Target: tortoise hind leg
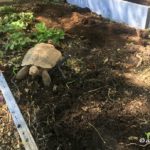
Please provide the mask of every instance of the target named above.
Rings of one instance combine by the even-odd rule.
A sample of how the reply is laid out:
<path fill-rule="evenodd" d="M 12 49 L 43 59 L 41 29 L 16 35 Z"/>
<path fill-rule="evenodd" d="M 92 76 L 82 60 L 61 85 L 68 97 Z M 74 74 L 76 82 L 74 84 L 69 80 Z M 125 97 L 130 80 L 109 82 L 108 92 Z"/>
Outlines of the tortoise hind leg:
<path fill-rule="evenodd" d="M 16 79 L 19 80 L 23 79 L 24 78 L 28 75 L 29 70 L 29 66 L 24 66 L 23 68 L 19 70 L 19 71 L 16 75 Z"/>
<path fill-rule="evenodd" d="M 43 70 L 42 73 L 42 79 L 45 86 L 49 86 L 51 82 L 51 79 L 47 71 L 48 70 Z"/>

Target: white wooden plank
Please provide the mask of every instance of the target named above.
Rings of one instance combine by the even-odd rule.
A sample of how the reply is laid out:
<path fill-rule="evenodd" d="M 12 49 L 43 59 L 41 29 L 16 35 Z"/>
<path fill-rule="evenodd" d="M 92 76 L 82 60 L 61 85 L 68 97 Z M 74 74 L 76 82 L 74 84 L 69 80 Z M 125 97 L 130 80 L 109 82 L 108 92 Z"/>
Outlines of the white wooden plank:
<path fill-rule="evenodd" d="M 147 19 L 146 24 L 146 28 L 150 28 L 150 6 L 148 9 Z"/>
<path fill-rule="evenodd" d="M 67 0 L 68 3 L 79 6 L 79 7 L 86 8 L 86 7 L 90 9 L 91 11 L 103 16 L 103 17 L 108 18 L 114 21 L 127 24 L 132 27 L 135 27 L 140 29 L 144 29 L 148 27 L 149 27 L 149 9 L 150 7 L 148 6 L 138 4 L 122 0 Z"/>
<path fill-rule="evenodd" d="M 14 122 L 18 131 L 22 141 L 26 150 L 38 150 L 37 146 L 34 140 L 26 123 L 24 119 L 16 102 L 5 79 L 1 71 L 0 74 L 0 90 L 1 90 L 4 97 L 9 110 L 12 116 Z"/>

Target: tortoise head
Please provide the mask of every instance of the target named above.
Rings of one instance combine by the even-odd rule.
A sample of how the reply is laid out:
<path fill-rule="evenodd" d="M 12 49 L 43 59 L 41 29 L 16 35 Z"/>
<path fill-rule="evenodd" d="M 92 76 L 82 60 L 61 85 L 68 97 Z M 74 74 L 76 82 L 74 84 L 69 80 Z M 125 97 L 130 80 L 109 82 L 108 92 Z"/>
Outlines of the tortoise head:
<path fill-rule="evenodd" d="M 31 75 L 33 77 L 37 76 L 37 74 L 38 76 L 40 72 L 37 66 L 31 66 L 29 70 L 29 75 Z"/>

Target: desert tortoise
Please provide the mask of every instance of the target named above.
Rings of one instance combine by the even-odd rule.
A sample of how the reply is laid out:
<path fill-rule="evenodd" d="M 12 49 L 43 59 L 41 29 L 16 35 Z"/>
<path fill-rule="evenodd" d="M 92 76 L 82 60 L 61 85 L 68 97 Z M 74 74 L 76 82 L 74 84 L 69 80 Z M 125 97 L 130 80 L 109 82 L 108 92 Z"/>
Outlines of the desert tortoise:
<path fill-rule="evenodd" d="M 17 73 L 16 78 L 17 79 L 19 80 L 22 79 L 29 74 L 30 75 L 33 77 L 38 76 L 36 75 L 41 75 L 42 77 L 43 82 L 45 86 L 49 86 L 51 81 L 51 79 L 48 73 L 48 69 L 49 70 L 55 66 L 58 62 L 62 60 L 63 57 L 62 56 L 61 52 L 55 48 L 52 44 L 41 43 L 37 44 L 33 47 L 34 48 L 29 49 L 24 58 L 21 65 L 22 66 L 24 67 Z"/>

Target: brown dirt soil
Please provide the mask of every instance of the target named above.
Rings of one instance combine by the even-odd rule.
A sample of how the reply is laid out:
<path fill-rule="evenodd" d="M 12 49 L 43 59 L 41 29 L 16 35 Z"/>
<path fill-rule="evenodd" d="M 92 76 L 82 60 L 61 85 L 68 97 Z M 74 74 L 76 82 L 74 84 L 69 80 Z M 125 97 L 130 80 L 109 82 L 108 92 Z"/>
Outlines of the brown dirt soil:
<path fill-rule="evenodd" d="M 53 69 L 50 73 L 52 78 L 52 83 L 49 88 L 45 88 L 42 83 L 40 77 L 33 80 L 29 77 L 19 82 L 13 79 L 12 69 L 9 65 L 3 66 L 4 74 L 18 103 L 36 142 L 40 150 L 127 150 L 133 150 L 150 149 L 148 144 L 138 142 L 142 137 L 146 139 L 145 132 L 150 132 L 150 91 L 150 80 L 149 67 L 150 63 L 149 58 L 150 54 L 149 37 L 139 39 L 135 29 L 127 27 L 127 26 L 109 21 L 86 10 L 66 5 L 34 5 L 28 4 L 24 5 L 19 4 L 19 9 L 28 9 L 34 11 L 37 20 L 45 22 L 48 27 L 59 27 L 64 29 L 66 33 L 65 38 L 58 47 L 64 55 L 71 54 L 72 56 L 62 67 L 64 73 L 67 78 L 63 79 L 57 69 Z M 3 60 L 7 64 L 8 58 L 11 59 L 14 53 Z M 14 143 L 10 143 L 10 148 Z"/>

